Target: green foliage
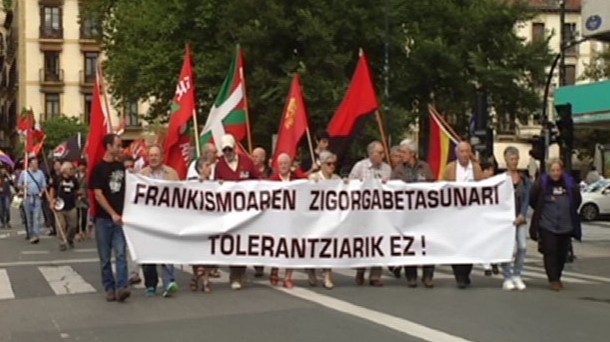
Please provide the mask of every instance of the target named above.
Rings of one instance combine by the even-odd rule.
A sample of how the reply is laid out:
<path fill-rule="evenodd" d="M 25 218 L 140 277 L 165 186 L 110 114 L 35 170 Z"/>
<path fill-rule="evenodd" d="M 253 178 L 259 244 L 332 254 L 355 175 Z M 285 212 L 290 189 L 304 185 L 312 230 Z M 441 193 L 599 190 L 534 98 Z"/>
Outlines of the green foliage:
<path fill-rule="evenodd" d="M 72 136 L 80 132 L 84 137 L 88 132 L 88 125 L 79 122 L 78 118 L 62 116 L 50 118 L 41 123 L 41 127 L 46 135 L 45 145 L 46 153 L 48 153 L 49 149 L 53 149 L 60 144 Z"/>
<path fill-rule="evenodd" d="M 591 80 L 596 82 L 606 80 L 610 78 L 610 49 L 594 55 L 590 63 L 585 63 L 585 69 L 582 75 L 581 74 L 581 79 L 586 79 Z"/>
<path fill-rule="evenodd" d="M 95 0 L 87 2 L 89 15 L 101 15 L 104 19 L 103 45 L 108 57 L 104 66 L 116 100 L 157 99 L 148 114 L 152 117 L 167 117 L 183 58 L 185 42 L 191 44 L 194 55 L 199 106 L 199 122 L 203 123 L 228 68 L 235 44 L 239 43 L 245 50 L 247 83 L 254 142 L 269 147 L 271 134 L 276 133 L 292 73 L 297 72 L 301 74 L 313 131 L 326 126 L 345 93 L 357 61 L 358 49 L 363 48 L 369 56 L 380 98 L 387 111 L 388 130 L 397 142 L 410 124 L 416 120 L 419 109 L 431 101 L 464 133 L 468 116 L 474 107 L 477 85 L 487 89 L 498 114 L 513 120 L 531 115 L 541 107 L 540 87 L 544 82 L 545 67 L 551 63 L 547 43 L 526 43 L 515 34 L 515 26 L 534 15 L 522 2 L 487 0 L 421 0 L 417 1 L 389 0 L 380 1 L 360 0 L 343 1 L 317 0 L 286 1 L 282 0 Z M 373 118 L 358 139 L 359 151 L 364 151 L 364 143 L 378 137 Z M 389 97 L 383 96 L 385 42 L 387 37 L 389 54 Z M 389 24 L 387 35 L 385 30 L 386 16 Z"/>
<path fill-rule="evenodd" d="M 3 8 L 5 12 L 12 11 L 13 7 L 13 1 L 11 0 L 2 0 L 2 2 Z"/>

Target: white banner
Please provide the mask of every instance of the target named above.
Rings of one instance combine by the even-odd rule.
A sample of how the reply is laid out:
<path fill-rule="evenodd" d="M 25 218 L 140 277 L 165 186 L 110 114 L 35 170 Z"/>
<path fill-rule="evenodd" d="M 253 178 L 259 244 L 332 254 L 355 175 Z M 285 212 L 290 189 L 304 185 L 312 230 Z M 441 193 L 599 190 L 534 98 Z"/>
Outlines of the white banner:
<path fill-rule="evenodd" d="M 509 261 L 512 255 L 515 237 L 513 187 L 505 175 L 474 183 L 449 183 L 445 182 L 408 184 L 401 181 L 391 181 L 384 184 L 379 181 L 326 181 L 316 182 L 305 180 L 290 182 L 251 181 L 218 183 L 193 181 L 173 182 L 156 180 L 129 174 L 127 178 L 124 214 L 124 229 L 133 259 L 139 263 L 207 264 L 230 265 L 261 265 L 300 268 L 307 267 L 327 267 L 342 268 L 379 265 L 401 265 L 483 263 Z"/>

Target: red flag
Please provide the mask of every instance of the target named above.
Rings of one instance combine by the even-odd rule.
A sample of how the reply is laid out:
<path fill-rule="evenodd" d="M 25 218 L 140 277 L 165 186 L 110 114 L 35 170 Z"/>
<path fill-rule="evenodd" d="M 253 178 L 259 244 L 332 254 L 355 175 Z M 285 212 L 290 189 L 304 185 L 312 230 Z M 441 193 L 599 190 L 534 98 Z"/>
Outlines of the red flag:
<path fill-rule="evenodd" d="M 33 111 L 31 109 L 28 111 L 23 111 L 19 117 L 18 124 L 18 130 L 19 134 L 26 134 L 26 132 L 30 129 L 34 128 L 35 123 L 36 123 Z"/>
<path fill-rule="evenodd" d="M 299 75 L 295 74 L 293 78 L 292 85 L 289 93 L 279 129 L 275 152 L 273 159 L 273 165 L 276 169 L 277 162 L 277 158 L 281 153 L 286 153 L 294 160 L 297 153 L 297 149 L 300 141 L 308 128 L 308 117 L 303 96 L 301 83 Z"/>
<path fill-rule="evenodd" d="M 27 154 L 38 155 L 42 148 L 46 135 L 42 130 L 39 123 L 36 122 L 34 114 L 31 108 L 28 112 L 23 112 L 19 120 L 18 127 L 20 134 L 25 134 L 25 150 Z"/>
<path fill-rule="evenodd" d="M 166 159 L 165 163 L 177 171 L 180 178 L 185 180 L 189 164 L 191 151 L 191 136 L 187 131 L 189 122 L 195 114 L 195 94 L 194 77 L 192 69 L 192 61 L 190 48 L 187 44 L 185 57 L 182 69 L 171 108 L 172 114 L 170 120 L 165 143 Z"/>
<path fill-rule="evenodd" d="M 364 53 L 361 53 L 360 58 L 349 88 L 342 102 L 328 126 L 327 131 L 331 137 L 339 136 L 340 137 L 347 137 L 351 135 L 357 120 L 362 116 L 373 113 L 379 107 L 373 83 L 368 61 Z"/>
<path fill-rule="evenodd" d="M 99 68 L 96 72 L 96 77 L 93 89 L 93 96 L 91 110 L 90 128 L 86 150 L 86 154 L 88 162 L 87 167 L 87 175 L 89 183 L 90 184 L 95 166 L 100 163 L 105 152 L 105 146 L 103 146 L 103 140 L 104 136 L 112 132 L 110 124 L 102 105 L 102 80 Z M 93 194 L 92 188 L 89 192 L 92 214 L 95 215 L 96 209 L 96 201 Z"/>
<path fill-rule="evenodd" d="M 26 131 L 26 152 L 29 154 L 39 155 L 38 154 L 42 148 L 42 146 L 46 137 L 45 133 L 39 129 L 31 128 Z"/>

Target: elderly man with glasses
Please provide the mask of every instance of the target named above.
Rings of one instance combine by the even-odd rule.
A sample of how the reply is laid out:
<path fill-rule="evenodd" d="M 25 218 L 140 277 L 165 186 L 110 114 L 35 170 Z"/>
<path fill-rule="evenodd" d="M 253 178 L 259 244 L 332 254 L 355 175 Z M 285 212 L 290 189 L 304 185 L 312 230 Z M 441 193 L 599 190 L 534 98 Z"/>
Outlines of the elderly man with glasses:
<path fill-rule="evenodd" d="M 261 175 L 251 159 L 245 156 L 239 155 L 236 150 L 237 145 L 233 135 L 228 134 L 221 137 L 220 146 L 223 156 L 218 161 L 215 166 L 214 173 L 216 180 L 233 181 L 256 180 L 260 179 Z M 230 266 L 230 281 L 232 289 L 237 290 L 242 289 L 246 266 Z"/>
<path fill-rule="evenodd" d="M 391 167 L 383 161 L 384 155 L 384 149 L 382 143 L 378 141 L 372 141 L 367 147 L 368 157 L 356 163 L 349 174 L 349 179 L 360 180 L 378 179 L 384 181 L 389 180 L 392 172 Z M 381 279 L 382 269 L 381 267 L 371 267 L 369 275 L 369 283 L 371 286 L 380 287 L 384 285 Z M 358 285 L 364 285 L 364 278 L 365 268 L 358 268 L 355 280 Z"/>

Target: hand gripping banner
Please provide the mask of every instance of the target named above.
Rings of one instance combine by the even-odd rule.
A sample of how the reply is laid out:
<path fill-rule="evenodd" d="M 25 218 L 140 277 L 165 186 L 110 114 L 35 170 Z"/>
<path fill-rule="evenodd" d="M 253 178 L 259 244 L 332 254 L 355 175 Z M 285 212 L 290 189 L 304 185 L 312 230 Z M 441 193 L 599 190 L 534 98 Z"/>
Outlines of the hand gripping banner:
<path fill-rule="evenodd" d="M 369 181 L 308 181 L 279 182 L 259 181 L 234 182 L 162 181 L 128 173 L 123 221 L 128 244 L 133 259 L 140 263 L 208 264 L 231 265 L 261 265 L 296 268 L 315 267 L 347 268 L 384 265 L 406 265 L 480 263 L 496 263 L 510 260 L 513 252 L 515 231 L 514 220 L 515 214 L 513 186 L 504 174 L 477 183 L 416 183 Z"/>

